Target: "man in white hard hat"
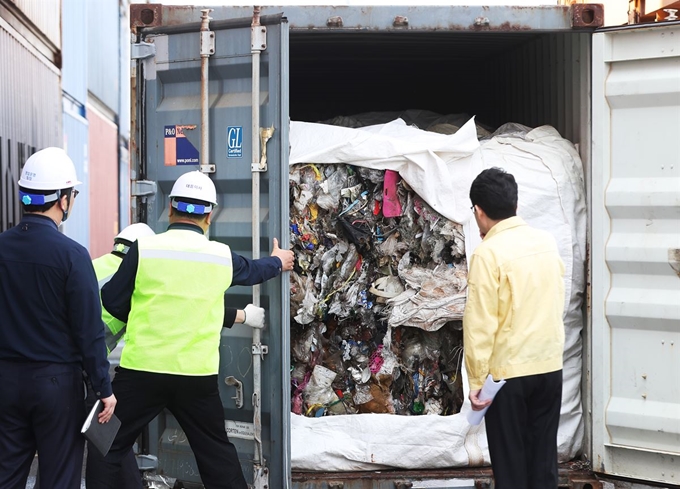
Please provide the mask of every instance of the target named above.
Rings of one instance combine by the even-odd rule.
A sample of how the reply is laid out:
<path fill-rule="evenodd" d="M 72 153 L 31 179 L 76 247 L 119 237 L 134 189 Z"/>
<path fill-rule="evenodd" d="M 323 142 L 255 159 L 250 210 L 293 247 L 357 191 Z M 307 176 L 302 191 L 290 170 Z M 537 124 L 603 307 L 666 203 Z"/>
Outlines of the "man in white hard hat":
<path fill-rule="evenodd" d="M 271 257 L 250 260 L 233 253 L 227 245 L 209 240 L 205 237 L 217 202 L 215 186 L 207 175 L 195 171 L 179 176 L 170 193 L 169 228 L 165 233 L 140 239 L 133 244 L 118 271 L 102 289 L 102 303 L 112 315 L 127 324 L 126 342 L 122 353 L 120 366 L 113 384 L 119 403 L 117 411 L 122 426 L 106 459 L 111 475 L 99 485 L 87 489 L 116 488 L 112 478 L 119 469 L 121 459 L 131 447 L 144 426 L 166 407 L 174 414 L 187 437 L 196 458 L 202 481 L 207 489 L 247 489 L 234 444 L 227 437 L 217 379 L 219 360 L 220 331 L 224 320 L 223 294 L 232 285 L 254 285 L 265 281 L 293 268 L 293 252 L 280 249 L 275 238 Z"/>
<path fill-rule="evenodd" d="M 98 282 L 99 289 L 108 282 L 118 269 L 123 259 L 134 242 L 140 237 L 155 235 L 154 231 L 146 223 L 136 223 L 128 226 L 115 236 L 112 251 L 92 261 Z M 143 489 L 141 477 L 134 454 L 131 449 L 122 461 L 122 469 L 117 480 L 118 487 L 129 489 Z M 110 354 L 116 347 L 125 332 L 125 324 L 112 316 L 106 309 L 102 307 L 102 318 L 106 327 L 105 331 L 107 352 Z M 88 446 L 86 470 L 86 485 L 90 486 L 100 475 L 100 466 L 103 456 L 96 448 Z M 88 408 L 94 401 L 88 396 Z"/>
<path fill-rule="evenodd" d="M 24 488 L 36 450 L 39 454 L 41 478 L 53 488 L 75 489 L 80 486 L 84 441 L 80 431 L 85 412 L 82 370 L 87 371 L 96 395 L 106 407 L 99 416 L 99 422 L 108 422 L 117 404 L 111 386 L 97 281 L 87 250 L 59 232 L 58 227 L 69 215 L 78 192 L 73 188 L 79 184 L 73 163 L 61 148 L 47 148 L 36 153 L 27 160 L 19 181 L 19 195 L 25 215 L 19 224 L 0 235 L 0 488 Z"/>
<path fill-rule="evenodd" d="M 155 235 L 154 231 L 145 223 L 135 223 L 124 228 L 114 239 L 112 251 L 92 261 L 100 289 L 110 280 L 118 269 L 123 259 L 137 238 Z M 230 328 L 236 323 L 262 329 L 264 325 L 264 309 L 250 304 L 243 310 L 225 306 L 225 315 L 222 327 Z M 128 489 L 143 489 L 142 480 L 136 459 L 133 451 L 129 450 L 122 460 L 121 470 L 116 481 L 117 487 Z M 107 349 L 109 353 L 113 351 L 123 337 L 126 330 L 126 324 L 113 316 L 102 306 L 102 318 L 107 327 L 105 331 Z M 88 447 L 86 470 L 86 487 L 95 487 L 101 477 L 105 476 L 106 471 L 101 468 L 103 457 L 97 449 Z M 91 390 L 88 389 L 88 410 L 93 406 L 94 400 L 91 395 Z"/>

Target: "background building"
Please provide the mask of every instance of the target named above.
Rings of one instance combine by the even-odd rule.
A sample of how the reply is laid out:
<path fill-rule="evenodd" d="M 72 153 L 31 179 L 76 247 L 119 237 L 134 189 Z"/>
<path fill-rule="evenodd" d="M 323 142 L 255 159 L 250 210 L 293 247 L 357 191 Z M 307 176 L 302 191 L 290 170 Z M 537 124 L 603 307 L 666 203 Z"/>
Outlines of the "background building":
<path fill-rule="evenodd" d="M 63 232 L 87 247 L 93 257 L 106 253 L 119 229 L 129 223 L 129 166 L 127 151 L 129 136 L 129 75 L 128 0 L 0 0 L 0 232 L 15 225 L 20 218 L 16 184 L 23 163 L 31 153 L 48 146 L 64 147 L 72 159 L 82 182 L 76 210 L 63 226 Z"/>

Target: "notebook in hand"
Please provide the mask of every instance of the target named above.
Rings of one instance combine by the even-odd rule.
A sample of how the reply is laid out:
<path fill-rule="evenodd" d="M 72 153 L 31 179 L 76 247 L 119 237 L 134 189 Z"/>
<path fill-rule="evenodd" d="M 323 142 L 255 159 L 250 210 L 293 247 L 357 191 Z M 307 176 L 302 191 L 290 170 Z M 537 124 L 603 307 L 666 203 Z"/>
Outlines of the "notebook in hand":
<path fill-rule="evenodd" d="M 96 447 L 103 456 L 107 454 L 121 425 L 120 421 L 114 413 L 108 423 L 99 423 L 97 415 L 103 411 L 104 405 L 101 400 L 97 400 L 81 428 L 81 432 L 90 443 Z"/>

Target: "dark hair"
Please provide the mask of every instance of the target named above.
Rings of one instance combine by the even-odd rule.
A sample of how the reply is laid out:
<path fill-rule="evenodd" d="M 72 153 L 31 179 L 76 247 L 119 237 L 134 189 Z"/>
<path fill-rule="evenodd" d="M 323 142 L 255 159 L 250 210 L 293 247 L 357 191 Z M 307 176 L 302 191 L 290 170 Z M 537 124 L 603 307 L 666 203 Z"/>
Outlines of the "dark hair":
<path fill-rule="evenodd" d="M 20 186 L 19 188 L 21 192 L 39 195 L 52 195 L 58 191 L 60 192 L 59 199 L 39 205 L 27 205 L 22 202 L 21 204 L 24 212 L 29 213 L 45 212 L 50 209 L 65 196 L 69 196 L 73 189 L 73 187 L 59 190 L 38 190 L 25 188 Z"/>
<path fill-rule="evenodd" d="M 200 222 L 207 214 L 196 214 L 180 211 L 175 207 L 173 205 L 173 212 L 177 214 L 179 217 L 192 220 L 196 222 Z M 189 198 L 182 197 L 180 198 L 176 198 L 170 199 L 189 204 L 191 204 L 204 206 L 208 206 L 212 205 L 214 211 L 215 206 L 210 203 L 201 200 Z"/>
<path fill-rule="evenodd" d="M 500 220 L 515 216 L 518 199 L 518 187 L 513 175 L 500 168 L 494 167 L 483 171 L 476 177 L 471 186 L 470 193 L 470 199 L 473 205 L 478 205 L 491 220 Z"/>

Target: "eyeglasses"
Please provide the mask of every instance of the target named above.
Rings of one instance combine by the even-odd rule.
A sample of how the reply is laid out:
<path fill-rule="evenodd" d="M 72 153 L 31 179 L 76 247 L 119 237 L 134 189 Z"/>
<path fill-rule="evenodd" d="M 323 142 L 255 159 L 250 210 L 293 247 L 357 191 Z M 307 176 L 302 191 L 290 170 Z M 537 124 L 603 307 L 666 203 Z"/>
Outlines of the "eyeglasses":
<path fill-rule="evenodd" d="M 475 205 L 473 204 L 470 208 L 473 213 L 475 212 Z"/>
<path fill-rule="evenodd" d="M 79 193 L 79 191 L 75 189 L 73 191 L 73 198 L 77 197 Z"/>

